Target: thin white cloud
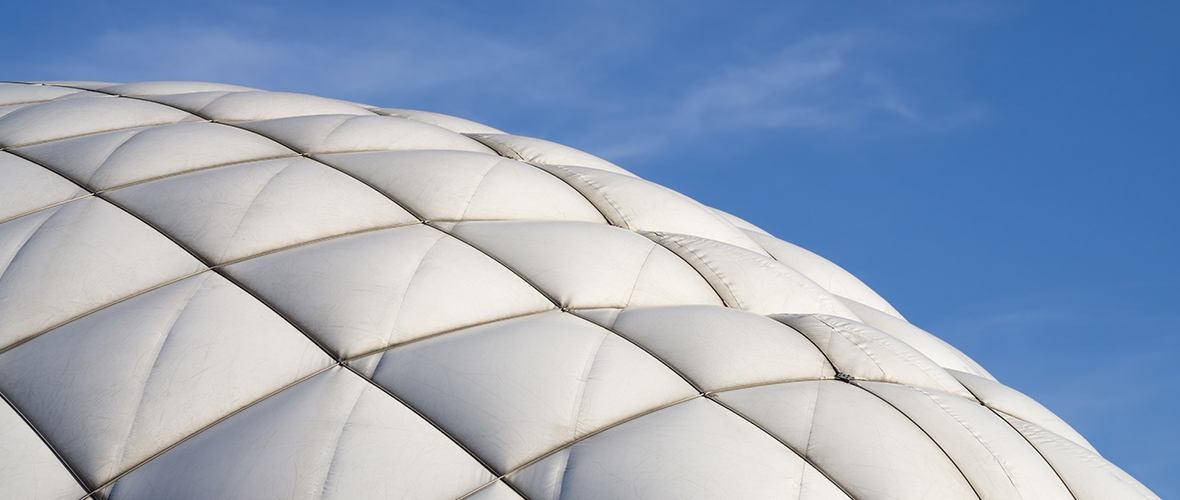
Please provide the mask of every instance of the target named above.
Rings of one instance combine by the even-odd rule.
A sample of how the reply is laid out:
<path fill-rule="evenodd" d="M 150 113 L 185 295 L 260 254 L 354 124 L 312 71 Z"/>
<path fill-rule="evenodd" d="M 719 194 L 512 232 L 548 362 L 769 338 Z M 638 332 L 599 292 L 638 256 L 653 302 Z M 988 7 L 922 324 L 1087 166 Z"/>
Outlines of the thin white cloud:
<path fill-rule="evenodd" d="M 329 94 L 342 92 L 419 91 L 457 83 L 481 81 L 502 86 L 504 77 L 512 73 L 494 70 L 505 67 L 532 68 L 544 64 L 545 54 L 535 50 L 480 37 L 476 34 L 446 26 L 433 29 L 418 22 L 375 36 L 336 40 L 333 36 L 288 31 L 276 35 L 252 32 L 244 28 L 163 24 L 107 31 L 86 45 L 88 50 L 49 60 L 40 70 L 56 75 L 90 75 L 94 78 L 125 80 L 168 78 L 224 81 L 273 88 L 314 88 Z M 436 38 L 424 38 L 429 33 Z"/>
<path fill-rule="evenodd" d="M 848 122 L 852 110 L 831 103 L 828 89 L 848 70 L 843 54 L 851 43 L 848 37 L 818 37 L 787 47 L 768 60 L 751 65 L 720 68 L 712 77 L 690 89 L 669 117 L 682 127 L 691 130 L 699 130 L 706 126 L 747 127 L 787 127 L 827 128 Z"/>
<path fill-rule="evenodd" d="M 886 63 L 875 62 L 867 53 L 870 46 L 883 45 L 882 35 L 841 33 L 812 37 L 787 46 L 764 58 L 743 64 L 720 65 L 703 78 L 683 83 L 679 96 L 667 100 L 663 107 L 650 106 L 631 108 L 629 116 L 600 129 L 588 131 L 588 142 L 600 145 L 595 150 L 613 159 L 647 155 L 665 148 L 693 143 L 702 137 L 734 134 L 828 133 L 844 137 L 864 132 L 873 127 L 888 130 L 906 129 L 943 130 L 968 125 L 985 117 L 984 107 L 981 103 L 955 101 L 932 104 L 907 91 L 904 84 L 884 76 L 878 68 Z"/>
<path fill-rule="evenodd" d="M 682 148 L 707 136 L 733 134 L 777 134 L 801 131 L 846 135 L 860 133 L 874 126 L 940 129 L 960 126 L 983 117 L 981 105 L 961 102 L 933 103 L 882 68 L 889 69 L 889 35 L 873 29 L 851 28 L 839 32 L 780 37 L 780 47 L 750 51 L 742 61 L 701 60 L 694 70 L 674 76 L 646 76 L 658 80 L 631 82 L 626 68 L 617 64 L 635 47 L 651 47 L 656 30 L 642 22 L 610 19 L 610 30 L 584 30 L 584 36 L 526 38 L 488 25 L 469 25 L 413 15 L 367 20 L 368 30 L 349 32 L 354 19 L 338 20 L 317 29 L 287 27 L 281 12 L 260 13 L 246 22 L 216 25 L 176 24 L 139 25 L 108 30 L 76 52 L 48 59 L 36 72 L 51 78 L 123 81 L 182 79 L 221 81 L 277 90 L 301 91 L 394 107 L 425 106 L 479 118 L 506 116 L 505 122 L 489 124 L 512 129 L 513 117 L 540 116 L 555 128 L 548 138 L 568 142 L 613 159 L 659 155 L 673 148 Z M 522 132 L 545 135 L 547 129 L 540 125 Z"/>

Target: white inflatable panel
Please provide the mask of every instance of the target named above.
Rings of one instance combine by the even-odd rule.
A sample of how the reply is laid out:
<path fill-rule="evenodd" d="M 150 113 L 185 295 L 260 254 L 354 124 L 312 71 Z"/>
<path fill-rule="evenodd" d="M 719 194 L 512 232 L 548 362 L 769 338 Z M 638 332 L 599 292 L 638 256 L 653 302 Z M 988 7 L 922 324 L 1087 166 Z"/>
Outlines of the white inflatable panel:
<path fill-rule="evenodd" d="M 804 276 L 789 267 L 761 254 L 715 240 L 679 234 L 647 233 L 648 237 L 674 252 L 691 265 L 706 278 L 728 306 L 761 314 L 790 313 L 813 313 L 833 315 L 853 319 L 860 319 L 837 298 Z"/>
<path fill-rule="evenodd" d="M 845 383 L 833 381 L 813 381 L 771 385 L 720 393 L 719 398 L 802 453 L 855 498 L 928 499 L 978 499 L 971 486 L 939 446 L 902 413 L 864 390 Z"/>
<path fill-rule="evenodd" d="M 35 85 L 12 83 L 0 83 L 0 106 L 35 103 L 57 99 L 81 92 L 81 90 L 55 86 L 43 85 Z"/>
<path fill-rule="evenodd" d="M 695 270 L 669 251 L 634 233 L 607 225 L 573 222 L 464 222 L 455 226 L 451 233 L 488 253 L 555 298 L 562 306 L 570 308 L 587 308 L 645 306 L 676 304 L 707 304 L 720 305 L 720 299 Z"/>
<path fill-rule="evenodd" d="M 992 380 L 952 370 L 950 373 L 954 376 L 982 402 L 995 409 L 1051 431 L 1093 452 L 1098 453 L 1089 442 L 1059 417 L 1031 398 L 1016 390 Z"/>
<path fill-rule="evenodd" d="M 580 167 L 539 165 L 564 180 L 590 200 L 614 225 L 637 232 L 678 233 L 724 242 L 763 255 L 770 255 L 738 228 L 707 207 L 681 194 L 664 187 L 636 177 L 590 168 Z"/>
<path fill-rule="evenodd" d="M 269 393 L 331 364 L 330 358 L 277 315 L 222 278 L 207 272 L 129 299 L 47 333 L 0 355 L 0 386 L 51 441 L 61 443 L 60 450 L 85 478 L 99 484 L 199 429 Z"/>
<path fill-rule="evenodd" d="M 630 172 L 612 163 L 587 153 L 566 146 L 541 139 L 507 134 L 494 134 L 478 133 L 469 135 L 474 139 L 480 141 L 503 156 L 525 162 L 552 165 L 560 165 L 586 167 L 621 174 L 628 176 L 634 176 Z"/>
<path fill-rule="evenodd" d="M 272 141 L 252 133 L 221 124 L 203 123 L 183 123 L 163 126 L 133 129 L 92 135 L 40 144 L 19 149 L 18 152 L 95 190 L 104 190 L 141 181 L 222 165 L 295 155 L 292 151 Z"/>
<path fill-rule="evenodd" d="M 510 476 L 510 480 L 531 498 L 577 500 L 602 499 L 719 499 L 773 498 L 848 499 L 834 486 L 810 484 L 828 482 L 822 475 L 808 472 L 809 467 L 800 457 L 756 427 L 713 402 L 699 398 L 636 419 L 592 437 Z"/>
<path fill-rule="evenodd" d="M 421 224 L 342 237 L 278 252 L 227 266 L 226 271 L 343 357 L 352 357 L 435 333 L 554 308 L 547 300 L 521 279 L 480 252 L 436 230 Z"/>
<path fill-rule="evenodd" d="M 314 115 L 244 123 L 236 125 L 273 139 L 302 153 L 317 154 L 359 151 L 408 150 L 455 150 L 485 153 L 494 153 L 480 143 L 460 134 L 435 126 L 411 120 L 384 116 Z"/>
<path fill-rule="evenodd" d="M 158 499 L 242 499 L 275 498 L 376 499 L 453 499 L 492 479 L 489 472 L 438 431 L 378 389 L 343 368 L 335 368 L 265 400 L 199 434 L 128 474 L 116 483 L 110 498 L 119 500 Z"/>
<path fill-rule="evenodd" d="M 0 350 L 66 321 L 132 295 L 201 270 L 203 265 L 168 239 L 126 213 L 102 200 L 89 198 L 0 224 L 0 264 L 4 270 L 0 277 Z"/>
<path fill-rule="evenodd" d="M 1004 417 L 1031 442 L 1066 483 L 1077 500 L 1131 499 L 1152 500 L 1160 500 L 1157 496 L 1120 469 L 1089 449 L 1059 435 L 1045 429 L 1013 417 Z"/>
<path fill-rule="evenodd" d="M 28 106 L 0 118 L 0 146 L 13 147 L 120 129 L 175 123 L 194 119 L 191 114 L 170 107 L 143 101 L 100 96 L 65 99 Z"/>
<path fill-rule="evenodd" d="M 0 221 L 6 221 L 19 216 L 60 203 L 88 195 L 86 191 L 57 174 L 40 166 L 8 153 L 0 153 L 0 176 L 10 182 L 0 183 Z"/>
<path fill-rule="evenodd" d="M 179 94 L 199 92 L 221 91 L 234 92 L 257 90 L 247 87 L 217 83 L 203 82 L 169 81 L 155 81 L 153 82 L 142 82 L 99 87 L 97 90 L 107 93 L 125 96 L 149 96 L 169 94 Z"/>
<path fill-rule="evenodd" d="M 300 116 L 340 114 L 348 115 L 369 116 L 374 114 L 357 105 L 338 100 L 299 94 L 257 91 L 203 91 L 192 93 L 185 93 L 145 97 L 145 99 L 176 107 L 209 119 L 227 122 L 255 121 Z"/>
<path fill-rule="evenodd" d="M 973 400 L 972 394 L 957 381 L 955 377 L 916 350 L 890 335 L 858 322 L 842 318 L 822 315 L 774 315 L 775 319 L 802 333 L 824 352 L 839 371 L 855 378 L 918 386 L 955 394 Z"/>
<path fill-rule="evenodd" d="M 1069 500 L 1073 498 L 1069 491 L 1061 481 L 1054 481 L 1055 472 L 1026 440 L 1000 417 L 984 406 L 950 394 L 886 383 L 864 382 L 864 387 L 893 404 L 912 419 L 937 441 L 963 472 L 981 497 L 987 499 L 1024 499 Z"/>
<path fill-rule="evenodd" d="M 465 500 L 525 500 L 503 481 L 497 481 L 482 489 L 463 499 Z"/>
<path fill-rule="evenodd" d="M 775 259 L 797 271 L 836 296 L 847 297 L 898 318 L 904 320 L 900 313 L 884 299 L 853 275 L 837 265 L 807 250 L 769 235 L 760 230 L 752 231 L 743 227 L 745 234 L 755 241 Z"/>
<path fill-rule="evenodd" d="M 88 494 L 72 477 L 69 472 L 53 453 L 37 435 L 10 406 L 0 400 L 0 498 L 25 498 L 31 500 L 75 500 Z"/>
<path fill-rule="evenodd" d="M 965 372 L 993 380 L 995 379 L 976 362 L 960 351 L 941 339 L 909 323 L 894 316 L 849 299 L 840 297 L 843 302 L 858 315 L 865 324 L 887 333 L 918 350 L 944 368 Z"/>
<path fill-rule="evenodd" d="M 425 111 L 389 108 L 374 108 L 369 110 L 381 115 L 410 119 L 437 126 L 463 134 L 504 134 L 500 130 L 472 121 L 444 114 Z"/>
<path fill-rule="evenodd" d="M 807 338 L 790 328 L 762 316 L 734 309 L 712 306 L 667 306 L 624 310 L 606 325 L 649 350 L 682 372 L 704 390 L 714 391 L 751 385 L 798 380 L 811 380 L 833 377 L 835 373 L 822 354 Z"/>
<path fill-rule="evenodd" d="M 507 320 L 431 338 L 384 352 L 372 378 L 441 425 L 498 470 L 511 470 L 567 442 L 637 414 L 694 395 L 695 391 L 672 371 L 634 345 L 583 319 L 555 311 L 534 316 Z"/>
<path fill-rule="evenodd" d="M 417 219 L 385 197 L 362 183 L 329 167 L 304 158 L 293 158 L 236 165 L 153 181 L 109 192 L 108 197 L 194 250 L 211 263 L 221 263 L 327 237 L 373 229 L 418 223 Z"/>
<path fill-rule="evenodd" d="M 428 150 L 321 155 L 317 158 L 360 179 L 408 207 L 427 220 L 437 221 L 484 220 L 565 220 L 606 223 L 601 214 L 580 194 L 555 177 L 532 166 L 493 155 L 467 152 Z"/>

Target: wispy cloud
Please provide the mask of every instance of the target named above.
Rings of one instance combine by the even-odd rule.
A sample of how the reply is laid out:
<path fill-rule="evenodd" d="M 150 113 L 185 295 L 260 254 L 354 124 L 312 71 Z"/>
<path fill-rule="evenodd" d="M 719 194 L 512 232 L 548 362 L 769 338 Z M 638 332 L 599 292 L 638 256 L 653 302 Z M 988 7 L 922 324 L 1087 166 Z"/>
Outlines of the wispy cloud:
<path fill-rule="evenodd" d="M 228 79 L 242 81 L 258 81 L 255 75 L 272 71 L 286 64 L 285 50 L 280 43 L 240 35 L 224 28 L 214 27 L 192 27 L 154 26 L 136 30 L 126 31 L 111 30 L 103 33 L 87 45 L 88 49 L 84 53 L 61 56 L 47 60 L 43 70 L 60 75 L 86 75 L 90 78 L 121 80 L 132 78 L 166 78 L 208 80 Z"/>
<path fill-rule="evenodd" d="M 843 57 L 855 42 L 849 36 L 830 36 L 810 39 L 787 47 L 766 60 L 751 65 L 720 68 L 713 76 L 689 89 L 668 117 L 685 129 L 699 130 L 707 126 L 746 127 L 793 127 L 826 128 L 847 123 L 853 111 L 847 107 L 830 102 L 835 92 L 829 90 L 849 69 Z"/>
<path fill-rule="evenodd" d="M 663 105 L 633 108 L 626 120 L 590 134 L 597 134 L 591 141 L 608 143 L 599 150 L 615 158 L 644 155 L 681 142 L 692 142 L 711 135 L 806 132 L 835 134 L 845 138 L 875 126 L 883 130 L 912 129 L 939 131 L 968 125 L 986 117 L 986 107 L 981 103 L 960 101 L 931 103 L 880 71 L 882 64 L 871 60 L 870 47 L 881 42 L 882 35 L 845 32 L 815 36 L 788 45 L 759 59 L 741 64 L 720 64 L 700 80 L 684 82 L 676 95 L 664 98 Z"/>
<path fill-rule="evenodd" d="M 892 74 L 890 62 L 904 55 L 882 48 L 901 45 L 889 31 L 870 25 L 825 32 L 803 31 L 774 38 L 734 61 L 714 53 L 697 61 L 692 53 L 639 54 L 643 59 L 670 66 L 693 66 L 693 70 L 674 74 L 657 70 L 633 77 L 626 63 L 634 50 L 650 50 L 660 27 L 629 19 L 594 19 L 575 36 L 551 32 L 529 37 L 485 23 L 433 18 L 416 14 L 374 14 L 374 19 L 340 18 L 313 29 L 292 27 L 281 10 L 227 23 L 172 22 L 116 27 L 102 33 L 78 52 L 47 58 L 35 72 L 54 78 L 86 78 L 125 81 L 160 79 L 214 80 L 278 90 L 302 91 L 389 106 L 424 107 L 493 120 L 492 125 L 516 131 L 514 120 L 536 125 L 522 131 L 573 143 L 613 159 L 655 155 L 699 141 L 701 137 L 731 134 L 831 133 L 845 135 L 860 133 L 874 126 L 931 129 L 957 127 L 983 117 L 982 106 L 971 102 L 933 102 Z M 351 31 L 351 26 L 363 21 L 370 29 Z"/>
<path fill-rule="evenodd" d="M 162 24 L 105 32 L 90 43 L 88 51 L 50 59 L 43 66 L 43 71 L 55 74 L 81 74 L 115 80 L 168 78 L 230 81 L 270 88 L 312 88 L 331 94 L 351 93 L 418 92 L 459 83 L 481 82 L 492 85 L 503 85 L 507 73 L 495 70 L 504 66 L 526 68 L 544 65 L 548 55 L 538 50 L 484 38 L 475 33 L 444 24 L 434 29 L 420 22 L 379 35 L 337 40 L 322 34 L 305 36 L 301 33 L 256 33 L 244 28 Z M 427 32 L 435 37 L 431 43 L 420 43 Z"/>

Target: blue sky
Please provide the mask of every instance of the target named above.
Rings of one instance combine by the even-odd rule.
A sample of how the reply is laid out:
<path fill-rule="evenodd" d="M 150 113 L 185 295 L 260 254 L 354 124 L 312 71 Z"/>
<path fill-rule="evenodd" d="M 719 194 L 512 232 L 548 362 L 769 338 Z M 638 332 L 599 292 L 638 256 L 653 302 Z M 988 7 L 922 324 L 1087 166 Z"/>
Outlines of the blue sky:
<path fill-rule="evenodd" d="M 973 356 L 1002 381 L 1036 398 L 1078 428 L 1101 452 L 1165 498 L 1180 499 L 1180 265 L 1180 4 L 1165 2 L 994 2 L 483 2 L 404 5 L 387 2 L 291 2 L 283 5 L 249 2 L 17 2 L 6 6 L 8 23 L 0 34 L 4 79 L 207 80 L 330 96 L 385 106 L 425 109 L 467 117 L 518 134 L 547 138 L 597 154 L 826 256 L 866 281 L 912 320 Z"/>

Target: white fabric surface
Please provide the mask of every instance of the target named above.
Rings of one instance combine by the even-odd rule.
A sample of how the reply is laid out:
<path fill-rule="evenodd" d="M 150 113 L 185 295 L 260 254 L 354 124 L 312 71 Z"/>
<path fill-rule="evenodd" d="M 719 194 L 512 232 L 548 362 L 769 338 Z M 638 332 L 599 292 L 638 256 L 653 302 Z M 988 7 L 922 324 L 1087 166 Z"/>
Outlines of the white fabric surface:
<path fill-rule="evenodd" d="M 202 82 L 0 84 L 0 389 L 0 499 L 428 499 L 447 500 L 638 499 L 947 500 L 1158 498 L 1098 453 L 1066 423 L 1035 401 L 999 383 L 966 355 L 910 322 L 868 286 L 832 262 L 583 151 L 440 114 Z"/>

